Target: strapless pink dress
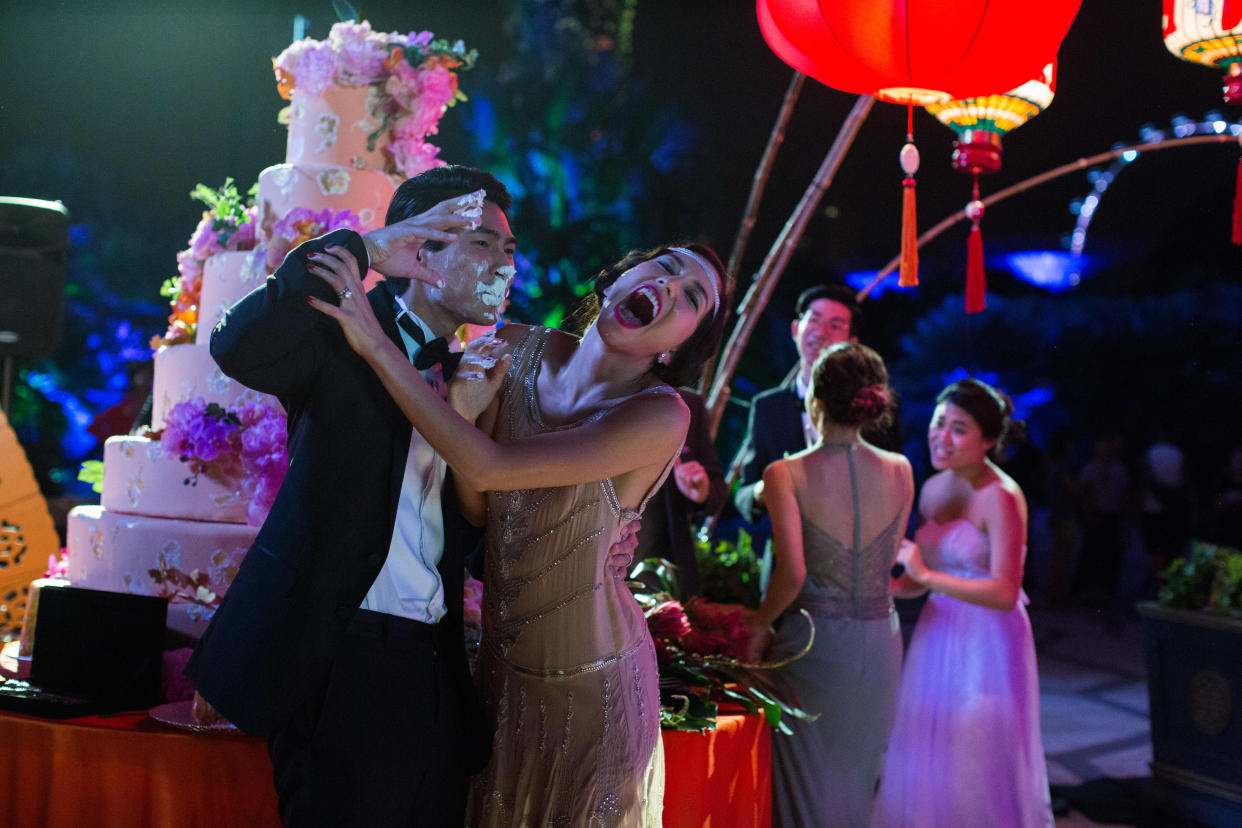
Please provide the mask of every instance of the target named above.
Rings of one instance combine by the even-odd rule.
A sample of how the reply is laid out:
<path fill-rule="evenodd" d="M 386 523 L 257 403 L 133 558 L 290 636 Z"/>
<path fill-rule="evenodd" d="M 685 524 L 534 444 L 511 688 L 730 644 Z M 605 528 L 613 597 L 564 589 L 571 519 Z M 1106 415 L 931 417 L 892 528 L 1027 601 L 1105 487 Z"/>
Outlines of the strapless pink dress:
<path fill-rule="evenodd" d="M 1054 826 L 1040 728 L 1037 668 L 1031 629 L 1023 598 L 1011 611 L 1001 611 L 970 604 L 933 591 L 923 608 L 905 658 L 894 723 L 891 731 L 873 825 L 877 828 L 1033 828 Z M 970 522 L 958 519 L 945 524 L 925 523 L 915 538 L 927 564 L 937 570 L 966 578 L 989 577 L 988 537 Z"/>

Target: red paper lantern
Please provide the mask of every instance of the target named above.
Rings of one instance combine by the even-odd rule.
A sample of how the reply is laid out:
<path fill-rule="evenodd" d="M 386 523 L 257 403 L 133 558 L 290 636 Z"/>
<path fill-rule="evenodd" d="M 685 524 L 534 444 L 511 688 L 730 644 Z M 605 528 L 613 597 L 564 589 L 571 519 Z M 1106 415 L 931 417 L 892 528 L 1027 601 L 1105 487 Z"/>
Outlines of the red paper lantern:
<path fill-rule="evenodd" d="M 777 55 L 795 69 L 837 89 L 910 106 L 1005 92 L 1036 76 L 1053 58 L 1079 7 L 1079 0 L 814 0 L 757 0 L 757 14 L 762 36 Z M 914 224 L 914 173 L 919 165 L 910 134 L 901 157 L 904 179 L 901 285 L 917 285 L 917 248 Z"/>
<path fill-rule="evenodd" d="M 758 19 L 763 36 L 778 56 L 792 67 L 832 87 L 857 94 L 871 94 L 885 101 L 923 105 L 940 101 L 1006 92 L 1036 76 L 1054 57 L 1081 4 L 1078 0 L 799 0 L 758 0 Z"/>

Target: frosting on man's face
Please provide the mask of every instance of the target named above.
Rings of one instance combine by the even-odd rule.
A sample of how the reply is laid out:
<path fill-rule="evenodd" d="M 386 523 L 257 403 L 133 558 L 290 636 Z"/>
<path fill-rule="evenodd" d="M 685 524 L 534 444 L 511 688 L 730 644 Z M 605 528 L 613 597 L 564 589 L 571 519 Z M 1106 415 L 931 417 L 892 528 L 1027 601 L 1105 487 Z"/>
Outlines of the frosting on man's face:
<path fill-rule="evenodd" d="M 479 281 L 476 288 L 476 295 L 483 305 L 493 308 L 498 308 L 503 302 L 516 271 L 514 266 L 506 265 L 495 269 L 493 277 L 490 281 L 484 281 L 484 272 L 487 268 L 487 263 L 479 262 Z"/>

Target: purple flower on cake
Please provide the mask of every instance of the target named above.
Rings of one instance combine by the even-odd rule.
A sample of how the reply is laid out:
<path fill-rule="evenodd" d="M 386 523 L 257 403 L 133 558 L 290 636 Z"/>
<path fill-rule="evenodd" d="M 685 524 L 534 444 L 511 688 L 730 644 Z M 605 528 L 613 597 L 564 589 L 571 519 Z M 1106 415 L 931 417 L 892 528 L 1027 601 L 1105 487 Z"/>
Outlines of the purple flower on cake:
<path fill-rule="evenodd" d="M 165 419 L 165 426 L 160 436 L 161 448 L 167 453 L 178 457 L 184 462 L 210 463 L 229 449 L 230 436 L 241 423 L 216 403 L 207 404 L 201 396 L 175 404 Z"/>
<path fill-rule="evenodd" d="M 288 469 L 286 415 L 279 405 L 262 401 L 249 401 L 230 412 L 216 403 L 207 403 L 200 397 L 174 405 L 165 420 L 165 428 L 160 432 L 152 432 L 164 451 L 177 457 L 190 466 L 191 474 L 185 481 L 185 485 L 195 485 L 199 474 L 206 474 L 213 479 L 235 478 L 248 498 L 247 521 L 251 526 L 263 524 Z"/>
<path fill-rule="evenodd" d="M 243 469 L 242 488 L 251 498 L 247 512 L 247 522 L 251 525 L 261 525 L 270 510 L 288 468 L 286 416 L 278 406 L 261 403 L 251 403 L 238 412 L 243 425 L 240 455 Z"/>
<path fill-rule="evenodd" d="M 411 31 L 406 37 L 405 42 L 407 46 L 414 47 L 421 50 L 425 50 L 432 42 L 434 38 L 433 32 L 425 31 L 418 33 Z"/>
<path fill-rule="evenodd" d="M 331 45 L 327 43 L 315 43 L 311 40 L 297 57 L 293 75 L 298 79 L 298 85 L 309 94 L 320 94 L 332 85 L 337 69 L 337 60 Z"/>

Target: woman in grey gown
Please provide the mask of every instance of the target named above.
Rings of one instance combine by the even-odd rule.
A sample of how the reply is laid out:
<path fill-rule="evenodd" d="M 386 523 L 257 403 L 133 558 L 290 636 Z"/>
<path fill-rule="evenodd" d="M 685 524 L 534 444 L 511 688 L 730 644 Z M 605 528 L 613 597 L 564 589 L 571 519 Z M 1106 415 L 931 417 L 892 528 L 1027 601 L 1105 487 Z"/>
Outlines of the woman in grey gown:
<path fill-rule="evenodd" d="M 855 343 L 842 343 L 824 351 L 814 365 L 805 410 L 821 437 L 816 445 L 769 465 L 762 478 L 773 527 L 774 565 L 767 593 L 751 621 L 750 660 L 786 658 L 804 645 L 807 625 L 795 616 L 805 609 L 815 622 L 815 639 L 809 653 L 780 669 L 805 711 L 819 714 L 818 721 L 797 723 L 791 736 L 774 735 L 772 742 L 773 826 L 867 826 L 899 683 L 902 652 L 900 629 L 890 594 L 890 573 L 910 514 L 914 490 L 911 466 L 904 456 L 876 448 L 859 437 L 860 428 L 881 424 L 892 412 L 893 398 L 883 361 L 875 351 Z"/>

